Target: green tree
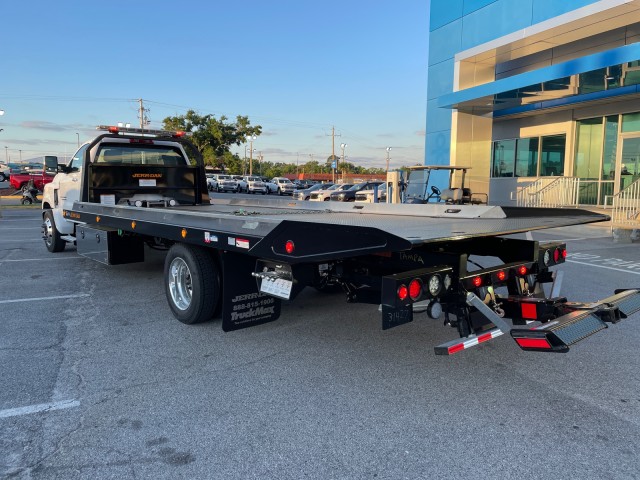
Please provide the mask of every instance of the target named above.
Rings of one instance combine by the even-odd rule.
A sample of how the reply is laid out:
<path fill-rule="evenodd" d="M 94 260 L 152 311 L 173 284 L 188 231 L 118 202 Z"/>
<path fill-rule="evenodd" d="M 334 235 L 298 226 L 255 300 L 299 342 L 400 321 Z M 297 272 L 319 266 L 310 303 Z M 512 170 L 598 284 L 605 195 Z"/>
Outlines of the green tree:
<path fill-rule="evenodd" d="M 211 114 L 199 115 L 193 110 L 189 110 L 184 116 L 166 117 L 163 121 L 163 128 L 167 130 L 180 130 L 192 133 L 190 139 L 198 151 L 203 157 L 206 164 L 220 167 L 222 161 L 231 159 L 224 154 L 230 154 L 230 148 L 233 144 L 238 146 L 245 143 L 247 136 L 254 135 L 259 136 L 263 130 L 261 126 L 251 126 L 250 121 L 247 116 L 238 115 L 235 122 L 229 122 L 227 116 L 221 116 L 219 120 Z"/>

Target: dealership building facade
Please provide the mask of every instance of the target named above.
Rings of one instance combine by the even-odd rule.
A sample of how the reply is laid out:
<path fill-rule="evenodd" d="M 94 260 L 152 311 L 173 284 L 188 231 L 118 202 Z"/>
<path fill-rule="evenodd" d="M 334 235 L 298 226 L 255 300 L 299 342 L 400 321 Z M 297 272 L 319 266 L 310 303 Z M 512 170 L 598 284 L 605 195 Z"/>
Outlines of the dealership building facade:
<path fill-rule="evenodd" d="M 514 205 L 545 191 L 549 197 L 553 191 L 571 192 L 571 201 L 583 205 L 607 205 L 615 195 L 640 178 L 640 0 L 432 0 L 431 7 L 425 164 L 471 166 L 467 178 L 473 191 L 488 193 L 491 204 Z"/>

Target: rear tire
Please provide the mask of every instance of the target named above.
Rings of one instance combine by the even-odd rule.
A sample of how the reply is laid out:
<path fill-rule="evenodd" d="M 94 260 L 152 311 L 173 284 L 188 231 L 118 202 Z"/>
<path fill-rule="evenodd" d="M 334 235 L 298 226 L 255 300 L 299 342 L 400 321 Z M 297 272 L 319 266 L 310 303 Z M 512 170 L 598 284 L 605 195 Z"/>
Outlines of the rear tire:
<path fill-rule="evenodd" d="M 213 317 L 220 298 L 221 291 L 220 284 L 220 271 L 211 253 L 206 249 L 180 243 L 176 243 L 170 248 L 165 260 L 164 268 L 165 290 L 169 305 L 175 317 L 181 322 L 187 324 L 194 324 L 209 320 Z"/>
<path fill-rule="evenodd" d="M 42 229 L 43 238 L 48 251 L 52 253 L 62 252 L 65 249 L 66 243 L 61 237 L 56 227 L 53 214 L 51 210 L 47 210 L 44 215 Z"/>
<path fill-rule="evenodd" d="M 31 205 L 32 203 L 32 202 L 31 198 L 25 197 L 21 199 L 21 204 L 24 205 Z"/>

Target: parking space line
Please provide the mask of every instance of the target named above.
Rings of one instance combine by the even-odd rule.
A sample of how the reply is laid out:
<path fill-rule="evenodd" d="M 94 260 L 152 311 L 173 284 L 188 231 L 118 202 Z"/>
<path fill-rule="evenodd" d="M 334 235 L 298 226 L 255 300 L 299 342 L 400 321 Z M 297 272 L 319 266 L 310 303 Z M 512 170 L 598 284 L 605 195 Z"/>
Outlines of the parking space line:
<path fill-rule="evenodd" d="M 63 260 L 76 260 L 80 259 L 81 261 L 85 257 L 73 255 L 75 256 L 60 256 L 40 258 L 16 259 L 0 259 L 0 264 L 4 263 L 15 262 L 24 262 L 35 261 L 42 262 L 40 261 Z"/>
<path fill-rule="evenodd" d="M 18 299 L 6 300 L 0 300 L 0 304 L 11 303 L 29 302 L 36 301 L 54 300 L 58 299 L 81 298 L 90 296 L 90 294 L 75 294 L 73 295 L 65 295 L 45 297 L 39 297 Z"/>
<path fill-rule="evenodd" d="M 594 264 L 594 263 L 583 262 L 572 260 L 568 260 L 567 258 L 566 262 L 568 263 L 572 263 L 584 265 L 601 268 L 627 273 L 638 275 L 640 275 L 640 272 L 633 271 L 626 269 L 616 268 L 603 265 Z"/>
<path fill-rule="evenodd" d="M 41 404 L 32 405 L 23 407 L 14 408 L 12 409 L 0 410 L 0 418 L 5 418 L 36 413 L 53 411 L 58 410 L 77 407 L 81 404 L 76 400 L 63 400 L 63 401 Z"/>

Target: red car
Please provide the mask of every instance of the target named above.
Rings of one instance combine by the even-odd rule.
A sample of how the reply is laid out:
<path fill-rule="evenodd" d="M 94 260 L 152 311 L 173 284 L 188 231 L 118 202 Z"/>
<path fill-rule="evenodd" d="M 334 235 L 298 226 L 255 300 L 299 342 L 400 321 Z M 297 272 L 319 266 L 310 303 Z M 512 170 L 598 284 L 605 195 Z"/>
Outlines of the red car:
<path fill-rule="evenodd" d="M 33 179 L 34 184 L 37 189 L 43 192 L 44 185 L 51 182 L 56 174 L 42 171 L 30 171 L 32 172 L 11 173 L 9 180 L 11 186 L 17 190 L 21 189 L 27 185 L 30 179 Z"/>

